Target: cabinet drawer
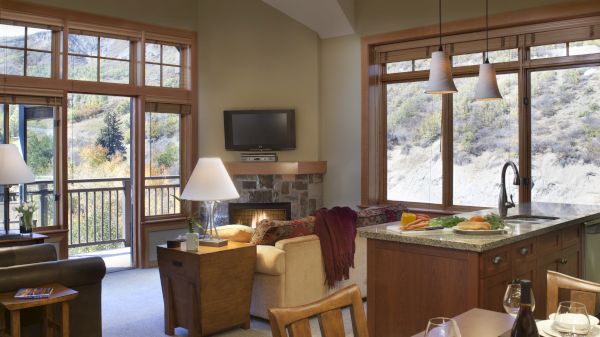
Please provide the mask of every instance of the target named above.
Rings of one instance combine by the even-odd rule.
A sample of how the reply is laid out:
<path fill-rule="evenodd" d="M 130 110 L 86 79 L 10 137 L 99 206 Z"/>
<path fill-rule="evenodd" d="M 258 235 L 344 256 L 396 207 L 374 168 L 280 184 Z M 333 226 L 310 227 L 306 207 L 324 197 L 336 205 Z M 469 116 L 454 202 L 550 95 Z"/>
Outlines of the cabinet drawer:
<path fill-rule="evenodd" d="M 537 245 L 538 255 L 542 255 L 551 252 L 555 252 L 561 249 L 561 231 L 558 230 L 538 237 L 537 241 Z"/>
<path fill-rule="evenodd" d="M 510 270 L 511 261 L 510 260 L 510 246 L 506 247 L 503 247 L 490 251 L 483 253 L 481 257 L 482 277 L 486 277 L 497 274 L 504 271 Z"/>
<path fill-rule="evenodd" d="M 511 257 L 513 265 L 516 264 L 525 263 L 523 262 L 534 260 L 536 257 L 537 244 L 535 239 L 528 239 L 530 240 L 525 240 L 515 243 L 511 245 Z"/>
<path fill-rule="evenodd" d="M 561 231 L 562 239 L 562 247 L 565 248 L 580 244 L 582 227 L 581 225 L 574 225 L 567 228 L 566 228 Z"/>

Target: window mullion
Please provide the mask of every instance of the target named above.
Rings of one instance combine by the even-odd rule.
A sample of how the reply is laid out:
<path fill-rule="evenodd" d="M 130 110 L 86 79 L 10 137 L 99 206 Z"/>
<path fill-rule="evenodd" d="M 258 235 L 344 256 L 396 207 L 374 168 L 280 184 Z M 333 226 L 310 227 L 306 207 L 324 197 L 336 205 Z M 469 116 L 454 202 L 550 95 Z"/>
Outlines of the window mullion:
<path fill-rule="evenodd" d="M 518 77 L 519 97 L 519 166 L 520 176 L 523 178 L 519 187 L 519 202 L 531 202 L 531 164 L 532 160 L 531 155 L 531 103 L 530 78 L 529 71 L 525 66 L 529 58 L 528 48 L 524 46 L 519 49 L 519 73 Z M 524 36 L 518 40 L 525 41 Z M 523 184 L 524 180 L 528 184 Z"/>
<path fill-rule="evenodd" d="M 445 209 L 453 205 L 453 94 L 444 94 L 442 101 L 442 115 L 441 128 L 442 138 L 441 145 L 442 167 L 442 203 Z"/>

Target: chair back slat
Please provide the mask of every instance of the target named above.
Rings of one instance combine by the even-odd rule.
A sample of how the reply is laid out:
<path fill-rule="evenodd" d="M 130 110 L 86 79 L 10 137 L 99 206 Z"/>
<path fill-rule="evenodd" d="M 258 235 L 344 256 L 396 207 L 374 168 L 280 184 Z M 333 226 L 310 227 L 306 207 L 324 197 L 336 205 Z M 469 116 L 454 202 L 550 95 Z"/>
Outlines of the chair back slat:
<path fill-rule="evenodd" d="M 294 322 L 289 325 L 289 333 L 290 337 L 311 337 L 312 335 L 310 325 L 310 323 L 308 319 L 304 319 Z"/>
<path fill-rule="evenodd" d="M 345 330 L 343 320 L 342 313 L 340 309 L 335 309 L 323 313 L 318 316 L 321 333 L 322 337 L 345 337 Z"/>
<path fill-rule="evenodd" d="M 585 305 L 587 310 L 589 314 L 594 315 L 596 314 L 595 310 L 596 304 L 596 293 L 586 291 L 572 290 L 570 292 L 570 300 L 573 301 L 579 302 Z"/>
<path fill-rule="evenodd" d="M 351 285 L 336 292 L 321 300 L 305 305 L 292 308 L 273 308 L 269 309 L 269 316 L 273 337 L 288 337 L 287 329 L 289 328 L 289 337 L 307 337 L 311 335 L 310 331 L 309 318 L 318 317 L 321 330 L 323 337 L 345 337 L 345 332 L 341 310 L 343 308 L 350 307 L 354 337 L 368 337 L 367 325 L 360 290 L 357 285 Z"/>
<path fill-rule="evenodd" d="M 570 290 L 570 300 L 580 302 L 586 305 L 587 310 L 589 314 L 594 315 L 596 314 L 596 297 L 600 292 L 600 284 L 548 270 L 547 273 L 547 304 L 546 309 L 548 314 L 555 312 L 558 305 L 559 293 L 559 289 L 565 289 Z"/>

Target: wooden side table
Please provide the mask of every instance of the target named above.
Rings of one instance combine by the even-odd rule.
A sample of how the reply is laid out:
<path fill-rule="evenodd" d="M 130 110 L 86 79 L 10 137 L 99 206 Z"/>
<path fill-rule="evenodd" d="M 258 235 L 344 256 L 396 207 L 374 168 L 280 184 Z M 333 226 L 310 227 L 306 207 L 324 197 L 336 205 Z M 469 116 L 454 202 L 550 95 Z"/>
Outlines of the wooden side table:
<path fill-rule="evenodd" d="M 20 316 L 20 310 L 30 308 L 39 307 L 43 306 L 45 311 L 44 322 L 45 336 L 53 336 L 54 328 L 60 328 L 62 332 L 61 337 L 69 337 L 69 302 L 78 296 L 78 292 L 59 284 L 47 284 L 39 287 L 53 288 L 53 292 L 48 298 L 38 299 L 14 299 L 15 292 L 0 293 L 0 304 L 2 308 L 0 311 L 0 336 L 20 337 L 21 333 Z M 59 324 L 53 321 L 52 304 L 61 303 L 61 323 Z M 11 333 L 7 335 L 4 310 L 10 311 L 11 327 Z"/>
<path fill-rule="evenodd" d="M 256 261 L 256 246 L 251 244 L 234 242 L 229 241 L 227 246 L 219 247 L 200 246 L 197 251 L 187 252 L 184 245 L 180 248 L 167 248 L 163 245 L 157 247 L 159 270 L 163 294 L 164 306 L 165 334 L 173 336 L 175 327 L 183 327 L 188 329 L 189 336 L 194 337 L 204 336 L 236 327 L 249 328 L 250 324 L 250 305 L 253 279 Z"/>
<path fill-rule="evenodd" d="M 44 241 L 48 236 L 41 234 L 36 233 L 32 233 L 30 236 L 29 234 L 7 239 L 0 239 L 0 248 L 18 246 L 24 246 L 44 243 Z"/>

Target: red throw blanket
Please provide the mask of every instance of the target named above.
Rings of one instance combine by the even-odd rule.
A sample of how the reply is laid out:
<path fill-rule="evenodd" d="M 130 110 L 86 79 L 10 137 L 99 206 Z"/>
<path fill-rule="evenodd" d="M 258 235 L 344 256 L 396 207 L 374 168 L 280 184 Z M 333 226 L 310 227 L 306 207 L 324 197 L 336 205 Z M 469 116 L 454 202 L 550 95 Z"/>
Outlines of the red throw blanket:
<path fill-rule="evenodd" d="M 357 215 L 355 211 L 348 207 L 335 207 L 329 210 L 323 208 L 315 212 L 316 221 L 314 231 L 319 238 L 321 247 L 327 284 L 330 288 L 334 287 L 336 282 L 349 278 L 349 268 L 354 266 L 355 240 L 357 231 L 355 226 Z"/>

